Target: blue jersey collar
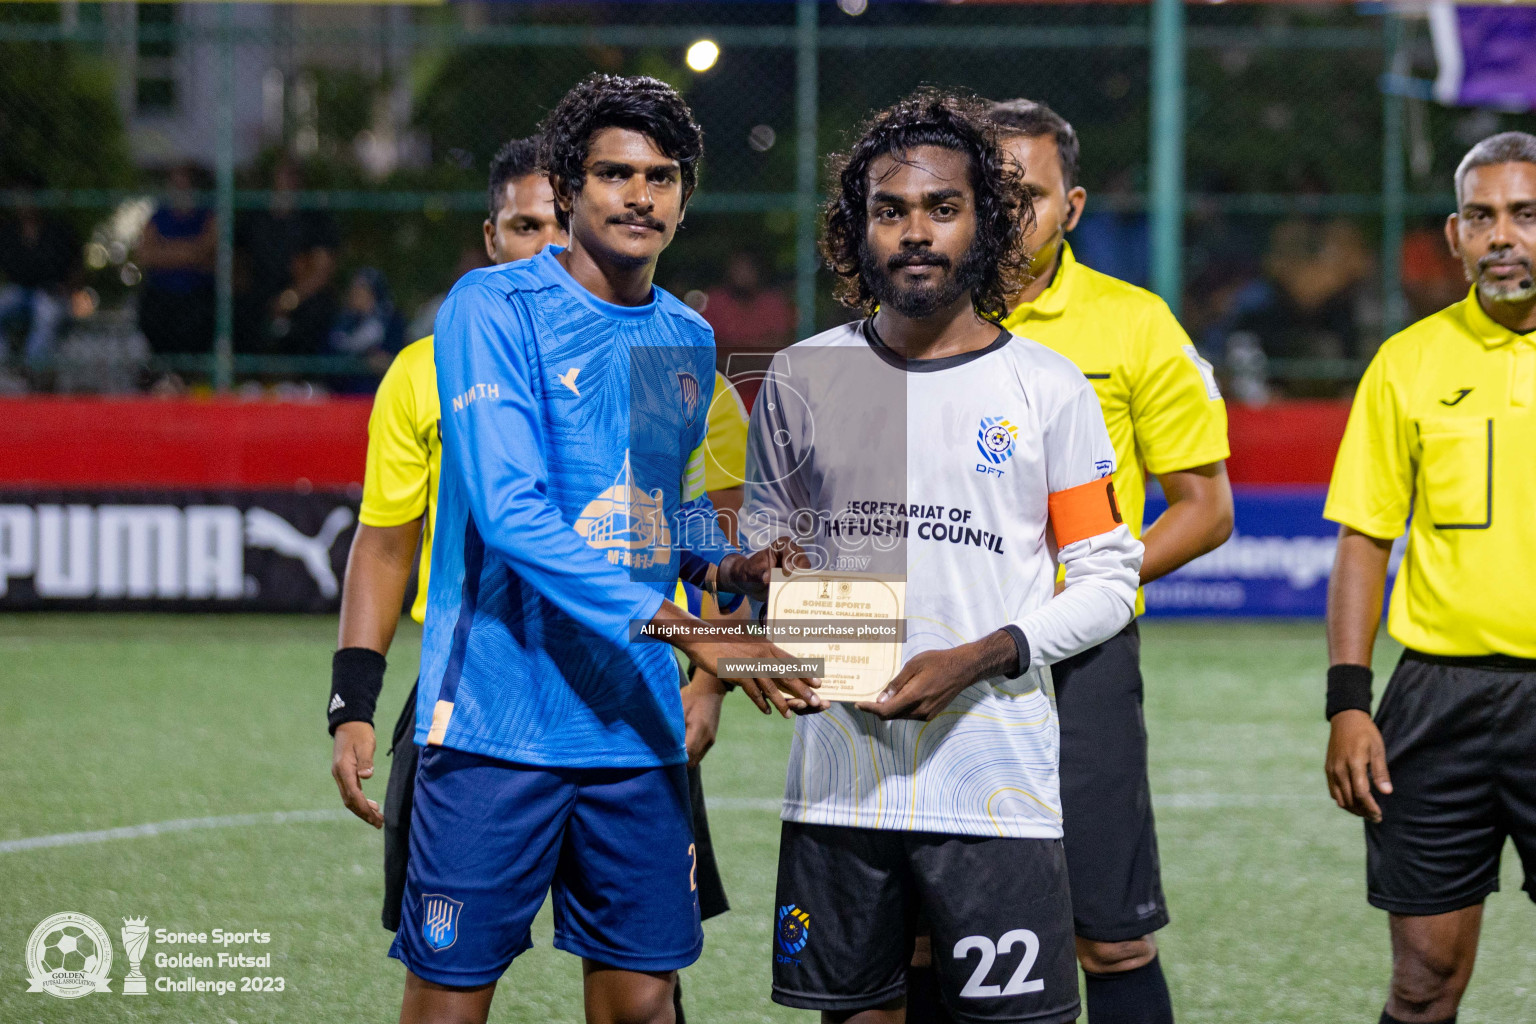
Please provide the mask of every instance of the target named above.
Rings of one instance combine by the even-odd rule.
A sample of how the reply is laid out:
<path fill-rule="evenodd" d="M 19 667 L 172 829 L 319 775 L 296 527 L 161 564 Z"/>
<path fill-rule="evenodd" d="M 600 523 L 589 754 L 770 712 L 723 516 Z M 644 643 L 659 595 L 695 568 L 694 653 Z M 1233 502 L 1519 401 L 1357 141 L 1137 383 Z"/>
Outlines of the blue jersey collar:
<path fill-rule="evenodd" d="M 549 245 L 531 260 L 532 264 L 545 279 L 557 284 L 599 315 L 616 320 L 637 320 L 649 317 L 657 309 L 657 292 L 653 283 L 649 302 L 638 306 L 627 306 L 611 303 L 598 298 L 572 277 L 555 256 L 564 251 L 563 247 Z"/>

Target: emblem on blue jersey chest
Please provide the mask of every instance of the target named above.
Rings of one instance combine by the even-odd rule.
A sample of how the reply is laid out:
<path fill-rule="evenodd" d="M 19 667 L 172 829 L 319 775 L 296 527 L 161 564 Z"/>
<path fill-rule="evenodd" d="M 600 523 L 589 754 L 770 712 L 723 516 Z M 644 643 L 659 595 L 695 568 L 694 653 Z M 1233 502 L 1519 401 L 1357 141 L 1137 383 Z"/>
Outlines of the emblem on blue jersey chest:
<path fill-rule="evenodd" d="M 695 419 L 701 402 L 702 394 L 698 379 L 690 371 L 676 371 L 675 375 L 679 385 L 682 407 L 684 414 L 685 424 L 691 426 Z"/>
<path fill-rule="evenodd" d="M 646 491 L 635 485 L 627 451 L 624 463 L 613 484 L 588 503 L 572 525 L 591 547 L 605 551 L 609 563 L 629 568 L 646 569 L 670 561 L 671 540 L 661 489 Z"/>

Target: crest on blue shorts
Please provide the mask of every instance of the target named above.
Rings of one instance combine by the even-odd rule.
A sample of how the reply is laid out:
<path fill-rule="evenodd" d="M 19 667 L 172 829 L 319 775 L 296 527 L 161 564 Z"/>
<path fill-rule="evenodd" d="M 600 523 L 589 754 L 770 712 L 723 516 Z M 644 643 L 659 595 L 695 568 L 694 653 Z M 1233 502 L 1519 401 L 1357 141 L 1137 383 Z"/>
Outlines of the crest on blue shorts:
<path fill-rule="evenodd" d="M 685 417 L 685 424 L 691 426 L 697 414 L 701 401 L 701 389 L 698 379 L 689 371 L 677 371 L 676 375 L 678 380 Z"/>
<path fill-rule="evenodd" d="M 457 937 L 457 928 L 462 902 L 439 894 L 423 894 L 423 921 L 422 930 L 423 938 L 434 951 L 440 951 L 453 945 Z"/>
<path fill-rule="evenodd" d="M 792 955 L 801 951 L 808 943 L 809 914 L 794 904 L 780 906 L 777 917 L 776 943 L 782 953 Z"/>

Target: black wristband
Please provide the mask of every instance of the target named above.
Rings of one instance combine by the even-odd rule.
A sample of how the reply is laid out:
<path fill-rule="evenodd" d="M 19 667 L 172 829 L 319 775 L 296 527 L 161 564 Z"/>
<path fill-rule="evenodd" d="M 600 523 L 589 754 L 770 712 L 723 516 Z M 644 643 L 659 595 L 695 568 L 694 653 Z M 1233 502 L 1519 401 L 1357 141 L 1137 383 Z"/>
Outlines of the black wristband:
<path fill-rule="evenodd" d="M 1003 627 L 1003 631 L 1009 634 L 1017 649 L 1018 655 L 1018 661 L 1014 671 L 1004 674 L 1006 678 L 1015 679 L 1027 672 L 1030 666 L 1031 658 L 1031 648 L 1028 640 L 1021 628 L 1012 624 Z"/>
<path fill-rule="evenodd" d="M 1327 693 L 1325 717 L 1330 720 L 1337 714 L 1346 710 L 1360 710 L 1369 714 L 1371 709 L 1373 672 L 1368 666 L 1352 664 L 1338 664 L 1330 667 L 1327 673 Z"/>
<path fill-rule="evenodd" d="M 386 658 L 381 654 L 368 648 L 350 647 L 336 651 L 333 656 L 331 693 L 328 701 L 327 712 L 329 731 L 333 735 L 340 724 L 352 721 L 362 721 L 372 725 L 377 702 L 383 683 L 386 667 Z"/>

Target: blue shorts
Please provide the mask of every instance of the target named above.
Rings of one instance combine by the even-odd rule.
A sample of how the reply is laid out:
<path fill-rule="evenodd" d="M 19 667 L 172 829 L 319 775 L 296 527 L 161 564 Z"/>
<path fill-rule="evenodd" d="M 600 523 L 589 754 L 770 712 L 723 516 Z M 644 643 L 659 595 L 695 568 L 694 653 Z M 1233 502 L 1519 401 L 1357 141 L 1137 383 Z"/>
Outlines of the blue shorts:
<path fill-rule="evenodd" d="M 514 958 L 532 946 L 530 928 L 548 890 L 554 890 L 555 947 L 622 970 L 661 972 L 684 968 L 698 959 L 704 943 L 694 878 L 694 846 L 686 768 L 682 765 L 642 769 L 568 769 L 525 766 L 442 747 L 422 749 L 412 811 L 409 860 L 400 926 L 390 952 L 420 978 L 442 985 L 476 988 L 497 981 Z"/>

